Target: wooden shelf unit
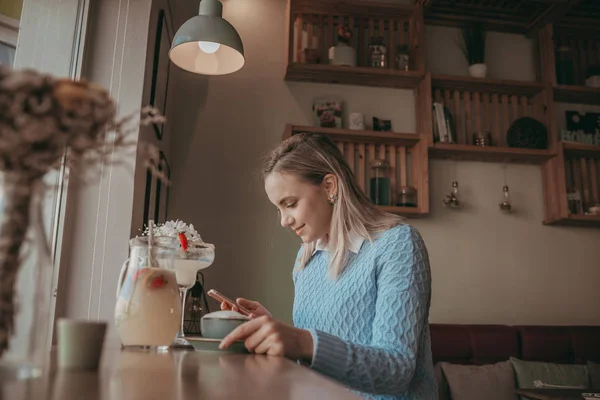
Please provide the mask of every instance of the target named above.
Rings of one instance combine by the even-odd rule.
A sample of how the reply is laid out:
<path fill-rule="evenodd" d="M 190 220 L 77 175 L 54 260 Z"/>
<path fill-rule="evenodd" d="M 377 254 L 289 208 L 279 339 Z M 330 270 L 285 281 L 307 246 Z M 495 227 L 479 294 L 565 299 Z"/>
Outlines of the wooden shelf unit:
<path fill-rule="evenodd" d="M 436 143 L 428 150 L 431 158 L 458 160 L 463 161 L 478 161 L 502 163 L 531 164 L 540 165 L 549 159 L 554 155 L 548 150 L 527 149 L 492 146 L 484 147 L 470 145 Z"/>
<path fill-rule="evenodd" d="M 424 60 L 423 47 L 424 33 L 422 7 L 415 5 L 401 5 L 383 2 L 366 2 L 358 0 L 289 0 L 288 9 L 288 58 L 284 80 L 324 83 L 334 83 L 369 86 L 415 89 L 424 73 Z M 344 66 L 328 65 L 329 48 L 337 44 L 336 27 L 343 24 L 353 30 L 349 45 L 356 51 L 356 66 Z M 370 38 L 375 36 L 382 36 L 387 47 L 388 68 L 373 68 L 368 65 L 368 46 Z M 395 69 L 396 45 L 407 45 L 410 53 L 409 71 L 402 71 Z M 318 63 L 308 63 L 304 53 L 306 48 L 314 49 L 318 55 Z"/>
<path fill-rule="evenodd" d="M 554 88 L 554 100 L 557 102 L 579 104 L 596 105 L 600 105 L 600 88 L 596 88 L 581 86 L 577 86 L 559 85 Z"/>
<path fill-rule="evenodd" d="M 600 4 L 595 0 L 582 0 L 578 1 L 568 0 L 561 1 L 555 0 L 524 0 L 514 1 L 492 0 L 415 0 L 415 3 L 424 5 L 425 22 L 428 24 L 461 27 L 468 23 L 481 22 L 486 30 L 532 35 L 549 23 L 554 23 L 564 29 L 570 30 L 577 29 L 589 31 L 600 29 L 598 22 L 600 18 Z"/>
<path fill-rule="evenodd" d="M 545 79 L 554 84 L 554 99 L 556 102 L 593 105 L 600 105 L 600 88 L 589 87 L 585 86 L 586 74 L 588 67 L 592 65 L 600 65 L 600 4 L 598 10 L 599 13 L 596 21 L 598 33 L 590 35 L 590 31 L 581 31 L 566 30 L 556 26 L 547 29 L 549 32 L 544 36 L 545 43 L 548 53 L 548 60 L 553 63 L 547 68 Z M 574 74 L 573 81 L 566 84 L 558 80 L 554 67 L 556 60 L 555 53 L 550 50 L 555 49 L 561 46 L 567 46 L 572 49 Z"/>
<path fill-rule="evenodd" d="M 292 81 L 341 84 L 362 86 L 415 89 L 424 75 L 416 71 L 401 71 L 390 69 L 381 69 L 365 67 L 354 67 L 330 65 L 293 63 L 287 66 L 285 80 Z"/>
<path fill-rule="evenodd" d="M 485 79 L 439 75 L 432 75 L 431 80 L 432 92 L 431 101 L 443 103 L 453 117 L 454 143 L 435 143 L 430 149 L 430 156 L 437 158 L 448 158 L 461 160 L 541 164 L 552 156 L 553 143 L 549 134 L 549 150 L 513 148 L 507 146 L 506 134 L 510 126 L 516 119 L 527 116 L 535 118 L 547 126 L 551 117 L 547 114 L 546 107 L 548 93 L 544 84 L 536 82 Z M 484 147 L 474 146 L 472 135 L 476 132 L 490 132 L 492 146 Z M 433 143 L 433 130 L 431 130 L 432 139 Z"/>
<path fill-rule="evenodd" d="M 475 78 L 466 76 L 459 76 L 432 74 L 432 86 L 437 89 L 443 90 L 460 91 L 479 92 L 492 93 L 500 95 L 510 95 L 531 97 L 540 93 L 544 90 L 545 86 L 541 82 L 536 82 L 512 80 L 504 80 Z"/>
<path fill-rule="evenodd" d="M 544 223 L 551 225 L 591 226 L 600 227 L 600 217 L 585 214 L 589 207 L 600 202 L 600 146 L 596 146 L 570 142 L 557 142 L 556 157 L 546 162 L 542 169 L 542 175 L 544 190 Z M 547 25 L 539 34 L 541 71 L 543 80 L 553 86 L 553 100 L 559 102 L 594 105 L 600 105 L 600 89 L 582 86 L 585 79 L 585 72 L 588 66 L 600 61 L 596 53 L 600 50 L 599 35 L 581 35 L 581 30 L 572 32 L 565 31 L 562 27 Z M 555 66 L 555 48 L 565 43 L 575 50 L 574 81 L 577 85 L 558 85 Z M 576 188 L 581 195 L 582 208 L 576 213 L 571 213 L 567 198 L 567 192 Z M 559 128 L 556 119 L 552 118 L 549 122 L 549 132 L 554 137 L 558 137 Z M 551 100 L 548 105 L 548 110 L 552 116 L 556 105 Z"/>
<path fill-rule="evenodd" d="M 596 215 L 578 214 L 572 214 L 568 216 L 563 218 L 548 221 L 544 221 L 544 224 L 549 225 L 568 226 L 591 227 L 600 227 L 600 216 Z"/>
<path fill-rule="evenodd" d="M 569 214 L 566 194 L 567 186 L 574 178 L 569 171 L 570 164 L 587 165 L 588 178 L 591 184 L 593 174 L 600 175 L 600 167 L 596 162 L 597 150 L 578 144 L 558 142 L 558 128 L 555 116 L 555 102 L 600 105 L 600 90 L 583 86 L 586 67 L 594 63 L 600 63 L 600 5 L 591 0 L 570 1 L 544 0 L 525 0 L 517 3 L 495 0 L 415 0 L 414 5 L 405 6 L 389 3 L 354 0 L 288 0 L 288 61 L 285 73 L 286 81 L 327 83 L 411 89 L 415 91 L 417 135 L 331 129 L 288 125 L 286 136 L 302 131 L 317 131 L 331 135 L 353 167 L 363 188 L 368 188 L 367 160 L 376 155 L 394 158 L 397 184 L 404 180 L 418 189 L 419 205 L 418 209 L 385 208 L 403 215 L 420 215 L 429 213 L 428 164 L 429 157 L 465 160 L 535 164 L 541 166 L 544 195 L 544 224 L 600 226 L 595 216 Z M 431 24 L 461 27 L 476 21 L 482 22 L 485 29 L 536 35 L 539 43 L 540 82 L 485 79 L 431 74 L 424 69 L 424 20 Z M 547 126 L 549 146 L 547 150 L 524 149 L 507 147 L 506 132 L 515 119 L 529 115 Z M 357 67 L 327 65 L 328 49 L 335 44 L 336 27 L 339 23 L 352 27 L 353 35 L 350 45 L 357 51 Z M 455 144 L 433 142 L 432 105 L 434 101 L 442 102 L 453 115 L 455 122 Z M 565 43 L 577 50 L 574 85 L 557 85 L 555 66 L 556 43 Z M 368 40 L 375 35 L 381 35 L 388 46 L 388 69 L 370 68 L 367 64 Z M 393 50 L 396 44 L 408 44 L 410 51 L 410 71 L 394 70 Z M 493 147 L 477 147 L 472 145 L 472 133 L 491 131 Z M 304 48 L 307 43 L 317 51 L 321 63 L 305 64 Z M 599 195 L 591 185 L 587 192 L 591 203 Z M 403 169 L 405 178 L 397 175 Z"/>
<path fill-rule="evenodd" d="M 326 134 L 334 140 L 356 178 L 360 188 L 368 195 L 371 173 L 369 162 L 376 158 L 385 159 L 389 162 L 391 168 L 390 175 L 390 182 L 392 189 L 392 204 L 396 204 L 397 187 L 410 185 L 417 189 L 418 201 L 418 207 L 380 206 L 386 211 L 406 216 L 415 216 L 429 213 L 428 163 L 427 150 L 427 145 L 420 135 L 414 134 L 368 131 L 356 131 L 352 130 L 306 126 L 300 126 L 287 124 L 283 136 L 283 140 L 296 134 L 308 132 Z"/>
<path fill-rule="evenodd" d="M 389 213 L 410 217 L 416 218 L 425 215 L 418 207 L 408 207 L 388 206 L 376 206 L 379 208 Z"/>
<path fill-rule="evenodd" d="M 584 157 L 597 159 L 600 158 L 600 145 L 591 145 L 573 142 L 567 142 L 563 141 L 561 144 L 565 155 L 568 156 Z"/>
<path fill-rule="evenodd" d="M 320 133 L 329 135 L 336 140 L 357 142 L 355 143 L 391 144 L 408 147 L 416 145 L 421 139 L 418 134 L 390 132 L 363 130 L 356 130 L 332 128 L 309 126 L 304 126 L 287 124 L 284 135 L 285 139 L 293 134 L 303 132 Z"/>

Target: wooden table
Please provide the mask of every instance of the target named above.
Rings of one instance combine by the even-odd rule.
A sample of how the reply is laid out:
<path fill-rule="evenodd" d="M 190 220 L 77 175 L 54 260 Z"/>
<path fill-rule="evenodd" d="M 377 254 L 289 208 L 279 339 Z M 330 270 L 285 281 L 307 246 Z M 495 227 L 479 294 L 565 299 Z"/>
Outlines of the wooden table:
<path fill-rule="evenodd" d="M 205 351 L 175 351 L 161 354 L 123 351 L 117 348 L 105 348 L 100 369 L 96 371 L 70 371 L 58 370 L 51 365 L 41 378 L 2 384 L 1 400 L 81 400 L 136 400 L 167 399 L 171 400 L 254 399 L 361 399 L 345 387 L 305 367 L 284 358 L 244 354 L 229 354 Z"/>
<path fill-rule="evenodd" d="M 530 399 L 545 400 L 583 400 L 582 393 L 590 393 L 595 391 L 588 389 L 583 390 L 581 389 L 517 389 L 516 393 L 520 395 Z"/>

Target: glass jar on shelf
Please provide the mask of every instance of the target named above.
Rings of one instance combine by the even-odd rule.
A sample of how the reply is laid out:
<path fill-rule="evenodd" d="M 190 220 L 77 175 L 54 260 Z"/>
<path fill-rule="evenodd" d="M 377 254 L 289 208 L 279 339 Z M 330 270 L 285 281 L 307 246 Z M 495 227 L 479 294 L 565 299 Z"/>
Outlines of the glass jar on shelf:
<path fill-rule="evenodd" d="M 388 206 L 391 205 L 391 190 L 389 172 L 389 163 L 383 159 L 376 159 L 370 162 L 371 169 L 370 188 L 370 200 L 376 205 Z"/>
<path fill-rule="evenodd" d="M 417 207 L 418 203 L 417 198 L 417 191 L 414 187 L 410 186 L 400 186 L 398 189 L 398 199 L 395 206 L 404 207 Z"/>
<path fill-rule="evenodd" d="M 408 71 L 409 67 L 410 55 L 409 46 L 405 44 L 401 44 L 396 47 L 395 66 L 397 70 L 404 71 Z"/>
<path fill-rule="evenodd" d="M 376 68 L 386 68 L 388 64 L 387 53 L 387 48 L 381 36 L 372 37 L 368 47 L 369 61 L 369 66 Z"/>

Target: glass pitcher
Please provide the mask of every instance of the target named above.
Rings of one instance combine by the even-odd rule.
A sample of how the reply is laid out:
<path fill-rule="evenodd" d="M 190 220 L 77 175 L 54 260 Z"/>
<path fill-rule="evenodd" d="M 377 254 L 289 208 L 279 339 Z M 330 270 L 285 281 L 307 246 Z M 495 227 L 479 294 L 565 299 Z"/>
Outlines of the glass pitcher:
<path fill-rule="evenodd" d="M 177 238 L 158 236 L 153 238 L 151 254 L 148 249 L 149 237 L 137 237 L 130 240 L 130 258 L 126 260 L 122 267 L 118 283 L 116 308 L 115 309 L 115 325 L 124 348 L 132 348 L 161 351 L 166 351 L 173 340 L 178 330 L 181 317 L 181 307 L 179 293 L 174 266 L 174 259 L 178 246 Z"/>

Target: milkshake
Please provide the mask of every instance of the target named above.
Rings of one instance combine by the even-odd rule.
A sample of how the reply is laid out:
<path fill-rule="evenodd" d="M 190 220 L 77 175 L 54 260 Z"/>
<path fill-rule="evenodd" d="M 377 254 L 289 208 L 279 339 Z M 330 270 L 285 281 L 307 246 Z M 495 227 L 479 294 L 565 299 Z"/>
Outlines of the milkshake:
<path fill-rule="evenodd" d="M 178 330 L 181 318 L 181 304 L 179 300 L 179 291 L 174 271 L 158 268 L 139 268 L 129 271 L 118 296 L 115 312 L 115 325 L 124 346 L 146 346 L 157 347 L 170 345 Z"/>

